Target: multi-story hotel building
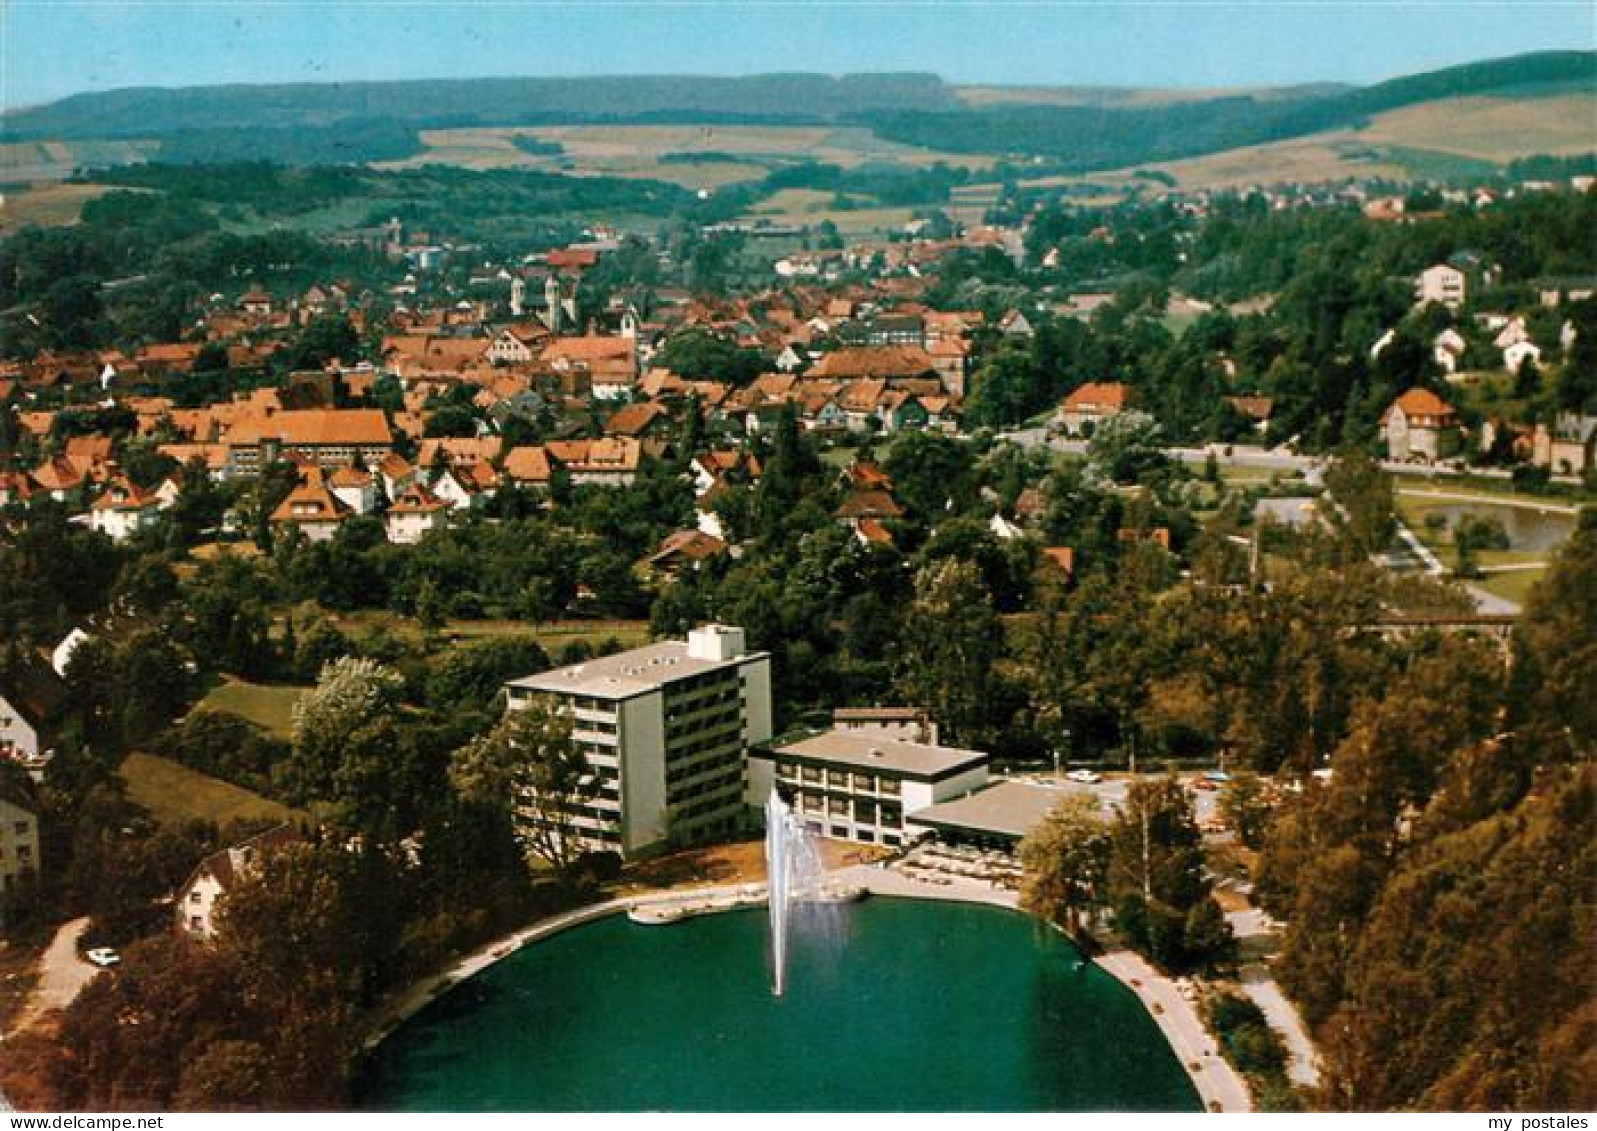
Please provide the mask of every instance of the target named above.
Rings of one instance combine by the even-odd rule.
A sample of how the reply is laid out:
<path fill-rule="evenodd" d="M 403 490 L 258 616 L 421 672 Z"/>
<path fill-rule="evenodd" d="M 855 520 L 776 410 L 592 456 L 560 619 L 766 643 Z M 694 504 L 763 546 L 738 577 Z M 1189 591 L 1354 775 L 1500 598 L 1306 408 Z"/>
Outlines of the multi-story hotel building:
<path fill-rule="evenodd" d="M 664 642 L 510 681 L 506 686 L 509 709 L 517 709 L 538 696 L 551 696 L 574 718 L 574 737 L 602 784 L 598 796 L 573 822 L 588 844 L 630 857 L 669 844 L 690 843 L 732 833 L 744 824 L 745 771 L 749 746 L 768 741 L 773 730 L 769 655 L 748 650 L 742 628 L 708 624 L 689 633 L 686 641 Z"/>
<path fill-rule="evenodd" d="M 883 733 L 834 730 L 750 752 L 748 803 L 761 806 L 773 787 L 812 832 L 829 838 L 896 847 L 906 842 L 906 820 L 929 805 L 964 795 L 987 785 L 989 756 L 983 752 L 911 742 Z"/>

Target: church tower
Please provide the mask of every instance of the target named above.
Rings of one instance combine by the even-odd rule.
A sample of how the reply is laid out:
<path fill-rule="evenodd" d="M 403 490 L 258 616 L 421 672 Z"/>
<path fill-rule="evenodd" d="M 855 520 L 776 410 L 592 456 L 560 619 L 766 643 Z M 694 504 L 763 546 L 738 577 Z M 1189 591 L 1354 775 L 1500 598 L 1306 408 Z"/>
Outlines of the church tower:
<path fill-rule="evenodd" d="M 560 281 L 552 274 L 545 282 L 545 298 L 547 311 L 545 320 L 551 333 L 560 334 L 562 324 L 563 306 Z"/>

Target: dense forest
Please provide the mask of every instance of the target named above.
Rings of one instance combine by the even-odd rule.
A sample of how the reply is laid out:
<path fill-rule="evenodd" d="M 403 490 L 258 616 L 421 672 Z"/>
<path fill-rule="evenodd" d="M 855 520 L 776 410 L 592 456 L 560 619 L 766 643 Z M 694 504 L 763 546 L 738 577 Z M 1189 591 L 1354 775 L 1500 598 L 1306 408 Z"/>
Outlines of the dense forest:
<path fill-rule="evenodd" d="M 1469 1110 L 1521 1108 L 1591 1110 L 1597 1063 L 1590 1008 L 1597 991 L 1590 951 L 1597 866 L 1597 778 L 1590 763 L 1597 723 L 1586 691 L 1597 644 L 1597 524 L 1588 510 L 1580 528 L 1531 598 L 1516 633 L 1513 666 L 1507 674 L 1489 653 L 1440 644 L 1399 671 L 1382 696 L 1360 704 L 1330 759 L 1331 778 L 1281 807 L 1264 841 L 1259 893 L 1289 924 L 1278 974 L 1320 1036 L 1327 1075 L 1320 1101 L 1336 1110 Z"/>

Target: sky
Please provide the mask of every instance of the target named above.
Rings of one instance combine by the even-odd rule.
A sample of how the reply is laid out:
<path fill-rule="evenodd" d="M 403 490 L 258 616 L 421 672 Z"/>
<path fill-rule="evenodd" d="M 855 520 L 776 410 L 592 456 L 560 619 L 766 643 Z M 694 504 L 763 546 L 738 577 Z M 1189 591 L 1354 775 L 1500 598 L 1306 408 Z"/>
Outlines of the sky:
<path fill-rule="evenodd" d="M 1597 48 L 1597 4 L 1589 0 L 1079 0 L 654 0 L 591 0 L 162 0 L 0 0 L 0 107 L 36 104 L 81 91 L 132 86 L 412 78 L 668 73 L 728 75 L 773 72 L 931 71 L 960 83 L 1212 88 L 1332 81 L 1363 83 L 1458 63 L 1545 48 Z"/>

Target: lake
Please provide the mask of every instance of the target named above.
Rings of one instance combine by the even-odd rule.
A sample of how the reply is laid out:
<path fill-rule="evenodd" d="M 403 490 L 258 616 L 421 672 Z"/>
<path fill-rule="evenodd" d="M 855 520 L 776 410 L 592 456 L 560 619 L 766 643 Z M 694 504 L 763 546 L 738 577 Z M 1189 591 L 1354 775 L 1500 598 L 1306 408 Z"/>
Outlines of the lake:
<path fill-rule="evenodd" d="M 765 913 L 749 911 L 710 915 L 668 925 L 644 926 L 614 915 L 523 948 L 430 1005 L 380 1046 L 367 1073 L 363 1108 L 385 1111 L 1201 1111 L 1197 1093 L 1155 1024 L 1131 991 L 1081 957 L 1061 935 L 1016 912 L 976 905 L 878 898 L 836 909 L 830 921 L 794 935 L 786 996 L 770 994 Z"/>

